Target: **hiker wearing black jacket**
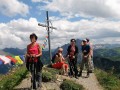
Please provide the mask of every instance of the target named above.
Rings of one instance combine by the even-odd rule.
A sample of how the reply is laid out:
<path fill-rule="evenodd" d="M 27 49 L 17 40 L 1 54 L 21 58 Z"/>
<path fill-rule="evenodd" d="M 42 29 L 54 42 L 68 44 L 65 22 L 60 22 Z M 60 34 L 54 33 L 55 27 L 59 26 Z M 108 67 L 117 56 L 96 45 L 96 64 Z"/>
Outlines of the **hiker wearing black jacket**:
<path fill-rule="evenodd" d="M 75 76 L 76 79 L 78 74 L 77 65 L 77 58 L 78 52 L 78 48 L 75 43 L 76 43 L 76 40 L 75 39 L 71 39 L 71 43 L 68 47 L 67 51 L 67 55 L 69 58 L 69 64 L 70 72 L 70 76 L 76 75 Z"/>

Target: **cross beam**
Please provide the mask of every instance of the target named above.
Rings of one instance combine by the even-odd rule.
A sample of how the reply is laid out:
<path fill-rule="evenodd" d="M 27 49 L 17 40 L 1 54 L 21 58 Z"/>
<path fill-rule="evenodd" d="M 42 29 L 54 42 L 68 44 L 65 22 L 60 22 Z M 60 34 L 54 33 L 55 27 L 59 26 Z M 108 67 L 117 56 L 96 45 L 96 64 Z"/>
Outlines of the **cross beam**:
<path fill-rule="evenodd" d="M 48 41 L 49 51 L 49 55 L 50 63 L 52 63 L 51 60 L 52 59 L 51 48 L 50 35 L 50 28 L 53 29 L 58 29 L 52 26 L 49 26 L 49 20 L 48 11 L 46 11 L 47 23 L 47 25 L 42 24 L 38 23 L 38 26 L 47 27 L 48 35 Z"/>

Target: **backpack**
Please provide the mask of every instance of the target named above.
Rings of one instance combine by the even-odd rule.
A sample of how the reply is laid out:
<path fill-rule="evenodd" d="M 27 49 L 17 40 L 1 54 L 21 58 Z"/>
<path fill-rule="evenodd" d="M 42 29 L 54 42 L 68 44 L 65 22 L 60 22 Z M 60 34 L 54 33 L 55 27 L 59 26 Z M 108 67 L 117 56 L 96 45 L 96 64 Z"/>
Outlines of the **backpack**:
<path fill-rule="evenodd" d="M 54 54 L 51 61 L 52 61 L 53 64 L 55 61 L 56 54 Z"/>
<path fill-rule="evenodd" d="M 51 61 L 53 62 L 51 63 L 55 63 L 55 60 L 57 54 L 59 58 L 61 56 L 57 53 L 55 54 L 54 54 Z"/>

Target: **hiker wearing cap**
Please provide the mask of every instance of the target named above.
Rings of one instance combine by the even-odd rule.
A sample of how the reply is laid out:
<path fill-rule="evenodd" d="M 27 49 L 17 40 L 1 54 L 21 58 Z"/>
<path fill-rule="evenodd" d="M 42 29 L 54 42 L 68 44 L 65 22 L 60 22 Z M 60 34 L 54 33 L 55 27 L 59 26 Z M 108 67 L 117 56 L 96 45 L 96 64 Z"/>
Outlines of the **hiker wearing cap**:
<path fill-rule="evenodd" d="M 91 42 L 90 43 L 90 39 L 86 38 L 87 42 L 90 47 L 90 54 L 91 58 L 90 63 L 90 72 L 93 72 L 94 70 L 93 57 L 93 46 Z"/>
<path fill-rule="evenodd" d="M 89 72 L 90 68 L 89 61 L 91 59 L 90 52 L 90 47 L 87 43 L 87 40 L 85 39 L 83 40 L 82 51 L 82 62 L 81 63 L 79 76 L 82 76 L 82 71 L 84 67 L 84 65 L 86 65 L 87 71 L 87 77 L 89 77 Z"/>
<path fill-rule="evenodd" d="M 66 64 L 65 60 L 62 54 L 63 50 L 62 48 L 59 48 L 57 53 L 55 54 L 54 59 L 54 64 L 52 64 L 52 67 L 58 69 L 62 69 L 63 71 L 63 75 L 68 75 L 68 64 Z"/>
<path fill-rule="evenodd" d="M 69 57 L 69 64 L 70 72 L 70 76 L 75 76 L 76 79 L 78 74 L 77 65 L 77 59 L 78 51 L 78 47 L 76 45 L 76 40 L 75 39 L 71 39 L 70 43 L 72 43 L 68 46 L 67 53 L 67 57 Z"/>

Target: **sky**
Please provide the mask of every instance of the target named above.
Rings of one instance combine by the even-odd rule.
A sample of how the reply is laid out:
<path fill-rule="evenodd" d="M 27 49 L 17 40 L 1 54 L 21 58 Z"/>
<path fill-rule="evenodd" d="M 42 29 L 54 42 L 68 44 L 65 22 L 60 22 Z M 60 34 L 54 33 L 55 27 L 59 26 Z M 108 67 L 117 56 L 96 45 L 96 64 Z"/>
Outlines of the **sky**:
<path fill-rule="evenodd" d="M 89 38 L 93 44 L 120 44 L 120 0 L 0 0 L 0 49 L 7 48 L 18 48 L 22 49 L 27 47 L 26 46 L 30 43 L 29 36 L 31 33 L 35 33 L 38 37 L 38 43 L 43 44 L 47 35 L 47 31 L 45 27 L 38 26 L 38 23 L 46 24 L 46 11 L 49 11 L 50 25 L 55 27 L 58 29 L 54 30 L 50 30 L 51 40 L 51 45 L 52 49 L 54 49 L 63 45 L 67 43 L 69 43 L 71 38 L 80 39 Z"/>

